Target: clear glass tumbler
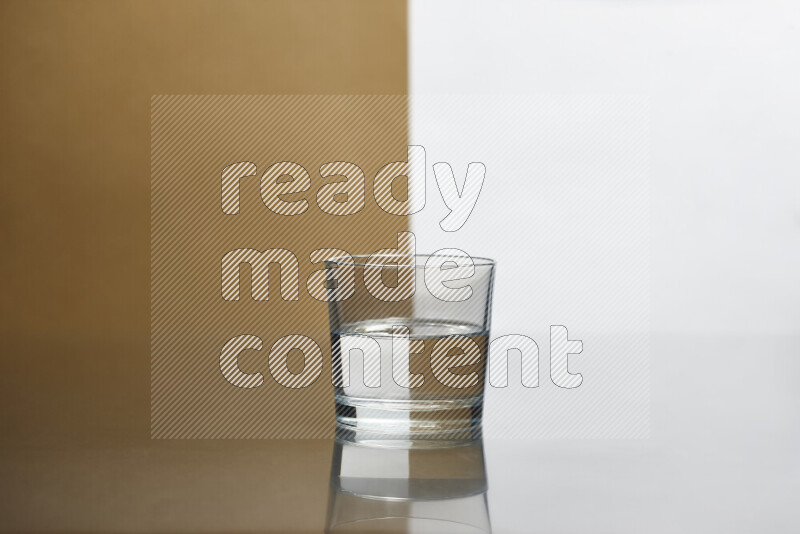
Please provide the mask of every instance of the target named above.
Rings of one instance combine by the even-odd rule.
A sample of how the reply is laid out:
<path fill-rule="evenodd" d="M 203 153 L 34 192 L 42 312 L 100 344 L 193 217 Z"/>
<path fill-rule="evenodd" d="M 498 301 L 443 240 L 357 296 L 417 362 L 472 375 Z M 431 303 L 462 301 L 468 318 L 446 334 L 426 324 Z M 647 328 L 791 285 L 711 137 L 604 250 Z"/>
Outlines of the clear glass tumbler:
<path fill-rule="evenodd" d="M 369 437 L 376 439 L 474 439 L 481 425 L 490 327 L 492 292 L 495 262 L 489 259 L 437 253 L 432 255 L 379 254 L 334 258 L 326 262 L 337 425 L 337 432 L 357 433 L 359 441 Z"/>

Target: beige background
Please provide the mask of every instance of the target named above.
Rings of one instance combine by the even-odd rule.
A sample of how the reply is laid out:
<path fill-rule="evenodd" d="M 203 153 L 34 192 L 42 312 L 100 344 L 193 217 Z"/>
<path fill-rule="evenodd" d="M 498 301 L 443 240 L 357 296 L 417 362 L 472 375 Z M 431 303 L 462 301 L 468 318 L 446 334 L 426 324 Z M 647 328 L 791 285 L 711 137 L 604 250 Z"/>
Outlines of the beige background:
<path fill-rule="evenodd" d="M 0 212 L 3 249 L 0 271 L 6 283 L 2 300 L 2 351 L 0 439 L 5 443 L 87 441 L 108 437 L 127 442 L 149 439 L 149 313 L 150 99 L 153 94 L 399 94 L 406 93 L 406 7 L 404 1 L 316 2 L 207 2 L 6 1 L 0 4 L 2 153 L 4 176 Z M 324 318 L 315 312 L 302 319 L 318 326 Z"/>
<path fill-rule="evenodd" d="M 373 178 L 385 164 L 406 159 L 406 97 L 393 95 L 188 96 L 155 96 L 152 106 L 151 183 L 151 436 L 161 438 L 332 438 L 334 424 L 328 302 L 313 299 L 325 287 L 308 278 L 324 264 L 311 262 L 311 251 L 335 248 L 357 255 L 398 247 L 398 232 L 407 229 L 407 218 L 386 213 L 374 199 Z M 295 208 L 305 205 L 305 212 L 289 216 L 268 210 L 259 191 L 260 178 L 273 164 L 291 161 L 308 172 L 309 191 L 280 195 Z M 247 264 L 238 265 L 239 300 L 223 300 L 221 259 L 233 250 L 256 251 L 281 250 L 295 259 L 265 269 Z M 221 375 L 221 351 L 230 339 L 234 344 L 242 335 L 262 341 L 261 349 L 238 352 L 237 367 L 246 374 L 261 373 L 263 382 L 256 388 L 234 387 Z M 349 191 L 347 204 L 325 205 L 330 199 L 324 184 L 342 181 L 342 176 L 321 177 L 319 167 L 330 161 L 352 162 L 362 170 L 364 185 Z M 229 165 L 244 161 L 258 166 L 254 176 L 239 178 L 239 213 L 229 215 L 221 210 L 221 171 Z M 286 362 L 295 382 L 310 377 L 303 387 L 292 388 L 281 385 L 282 365 L 270 363 L 289 335 L 308 337 L 317 347 L 289 351 Z M 363 209 L 349 215 L 334 215 L 327 212 L 353 207 L 363 194 Z M 264 279 L 268 282 L 268 300 L 255 300 L 251 295 L 258 295 Z M 282 292 L 296 282 L 297 300 Z M 354 175 L 347 184 L 358 184 Z M 302 175 L 296 175 L 295 191 Z"/>

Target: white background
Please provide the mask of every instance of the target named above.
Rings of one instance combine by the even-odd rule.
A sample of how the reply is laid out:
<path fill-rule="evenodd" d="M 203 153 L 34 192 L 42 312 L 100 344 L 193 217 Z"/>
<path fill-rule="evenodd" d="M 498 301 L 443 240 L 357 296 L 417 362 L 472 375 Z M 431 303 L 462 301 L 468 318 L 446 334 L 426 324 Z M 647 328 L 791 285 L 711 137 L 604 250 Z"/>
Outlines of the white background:
<path fill-rule="evenodd" d="M 486 387 L 484 435 L 494 438 L 640 438 L 649 436 L 650 276 L 649 233 L 648 114 L 647 98 L 635 95 L 414 95 L 410 103 L 414 121 L 411 142 L 425 147 L 428 166 L 443 161 L 450 163 L 457 181 L 464 181 L 468 162 L 483 162 L 487 172 L 477 203 L 463 227 L 453 233 L 442 230 L 439 223 L 448 211 L 437 188 L 437 180 L 427 171 L 426 207 L 412 216 L 412 229 L 418 237 L 417 250 L 430 252 L 454 247 L 474 256 L 487 256 L 497 260 L 490 336 L 524 335 L 538 344 L 539 387 L 523 388 L 518 353 L 509 356 L 507 387 Z M 569 372 L 581 375 L 582 384 L 562 389 L 566 377 L 551 379 L 551 324 L 566 326 L 570 339 L 583 342 L 582 352 L 568 357 Z M 502 362 L 504 350 L 493 344 L 490 355 L 494 363 Z M 526 351 L 526 365 L 538 356 Z"/>
<path fill-rule="evenodd" d="M 650 191 L 651 320 L 653 333 L 731 334 L 736 335 L 794 333 L 800 330 L 800 180 L 797 161 L 800 144 L 800 60 L 800 2 L 736 1 L 561 0 L 557 2 L 412 1 L 410 8 L 411 95 L 478 94 L 574 94 L 649 95 L 651 108 Z M 521 233 L 497 234 L 492 249 L 518 250 L 526 235 L 541 231 L 534 210 L 527 215 L 515 212 L 514 221 Z M 487 181 L 535 199 L 536 175 L 495 175 L 488 166 Z M 437 245 L 437 225 L 412 220 L 420 252 Z M 470 221 L 457 236 L 467 252 L 480 256 L 490 245 L 470 231 Z M 434 142 L 414 135 L 429 128 L 429 118 L 411 108 L 412 139 L 423 144 Z M 531 302 L 497 299 L 495 309 L 527 314 Z M 476 124 L 467 117 L 451 122 L 454 137 Z M 488 195 L 480 200 L 475 210 L 503 214 L 502 204 L 488 205 Z M 524 126 L 507 132 L 509 141 L 526 136 Z M 457 175 L 463 176 L 467 161 L 450 161 Z M 442 218 L 431 203 L 419 216 Z"/>
<path fill-rule="evenodd" d="M 800 396 L 798 389 L 800 330 L 800 233 L 800 1 L 735 1 L 561 0 L 557 2 L 488 2 L 411 0 L 411 95 L 462 94 L 648 94 L 650 103 L 650 221 L 651 439 L 641 441 L 487 440 L 490 513 L 494 532 L 768 532 L 795 533 L 800 520 L 794 502 L 800 487 Z M 493 248 L 499 255 L 515 253 L 526 236 L 538 232 L 535 211 L 515 219 L 526 226 L 515 235 L 499 233 L 487 244 L 465 228 L 459 238 L 468 253 Z M 422 250 L 436 245 L 440 237 L 425 213 L 412 220 Z M 494 307 L 524 315 L 532 303 L 499 296 Z M 528 192 L 536 176 L 501 176 L 507 186 Z M 412 135 L 429 130 L 429 118 L 412 109 Z M 479 204 L 477 208 L 502 213 L 502 205 Z M 453 121 L 453 135 L 459 135 L 464 124 Z M 487 181 L 498 179 L 487 166 Z M 467 162 L 449 161 L 463 170 Z"/>

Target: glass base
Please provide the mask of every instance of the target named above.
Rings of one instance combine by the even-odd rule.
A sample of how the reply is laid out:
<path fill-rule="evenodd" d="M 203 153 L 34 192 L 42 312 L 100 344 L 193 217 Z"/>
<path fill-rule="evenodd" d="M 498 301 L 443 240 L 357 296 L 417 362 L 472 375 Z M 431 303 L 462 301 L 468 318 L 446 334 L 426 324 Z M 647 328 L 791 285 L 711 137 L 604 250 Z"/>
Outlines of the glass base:
<path fill-rule="evenodd" d="M 379 400 L 337 396 L 336 403 L 337 428 L 336 437 L 347 441 L 364 443 L 368 442 L 381 446 L 393 446 L 391 442 L 400 447 L 419 446 L 429 447 L 442 446 L 446 447 L 472 441 L 481 437 L 482 397 L 453 400 Z"/>

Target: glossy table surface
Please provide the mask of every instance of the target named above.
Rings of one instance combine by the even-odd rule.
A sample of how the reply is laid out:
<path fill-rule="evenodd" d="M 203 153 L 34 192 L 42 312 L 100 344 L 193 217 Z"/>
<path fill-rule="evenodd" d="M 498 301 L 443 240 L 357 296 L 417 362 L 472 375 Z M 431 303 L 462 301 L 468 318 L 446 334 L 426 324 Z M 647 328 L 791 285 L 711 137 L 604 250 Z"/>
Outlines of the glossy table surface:
<path fill-rule="evenodd" d="M 481 449 L 467 449 L 431 460 L 436 480 L 458 476 L 464 480 L 449 486 L 433 485 L 435 491 L 481 492 L 482 482 L 489 482 L 485 496 L 492 533 L 665 533 L 669 532 L 782 533 L 800 532 L 800 407 L 798 338 L 655 338 L 652 355 L 652 438 L 644 440 L 565 440 L 499 441 L 486 437 Z M 211 441 L 97 440 L 61 443 L 16 441 L 5 436 L 0 461 L 0 529 L 11 532 L 324 532 L 329 525 L 335 487 L 373 487 L 368 480 L 371 470 L 383 476 L 393 469 L 393 460 L 368 459 L 335 449 L 333 440 Z M 374 532 L 419 532 L 395 526 Z M 399 480 L 404 492 L 413 487 Z"/>

